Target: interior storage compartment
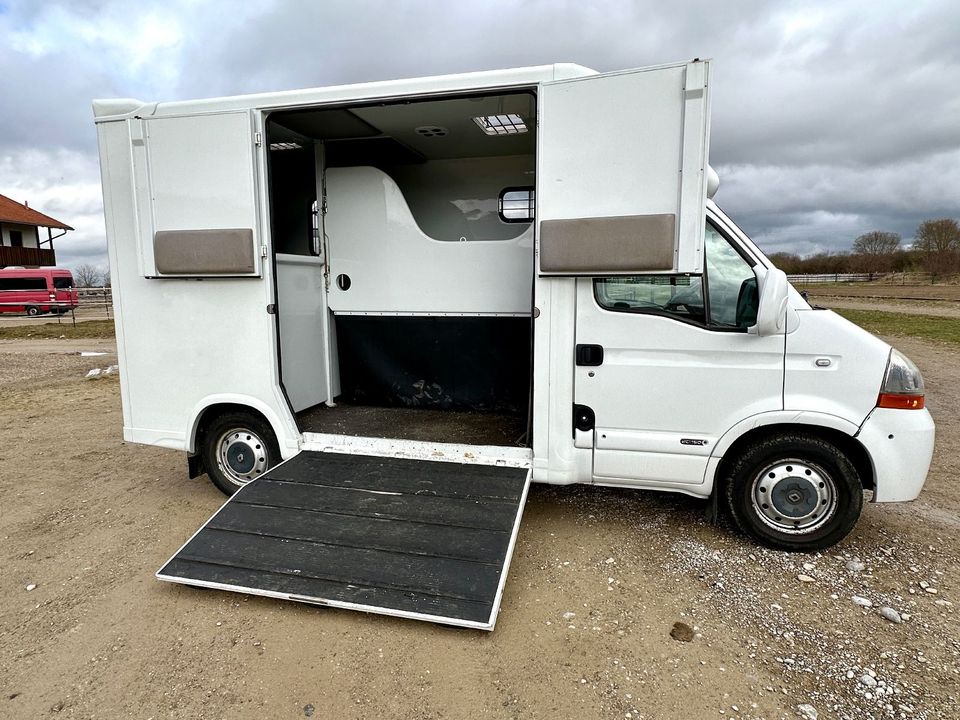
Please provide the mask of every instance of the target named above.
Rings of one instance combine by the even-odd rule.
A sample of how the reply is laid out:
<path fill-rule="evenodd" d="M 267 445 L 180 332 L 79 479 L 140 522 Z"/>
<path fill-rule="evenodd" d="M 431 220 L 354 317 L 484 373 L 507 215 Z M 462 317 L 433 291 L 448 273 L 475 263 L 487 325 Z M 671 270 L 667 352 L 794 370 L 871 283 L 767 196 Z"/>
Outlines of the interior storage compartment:
<path fill-rule="evenodd" d="M 528 413 L 532 372 L 533 195 L 535 160 L 535 97 L 527 91 L 507 94 L 421 100 L 401 103 L 274 112 L 268 122 L 271 228 L 277 271 L 282 381 L 302 431 L 473 444 L 519 445 L 528 442 Z M 529 211 L 504 215 L 502 201 L 507 192 L 522 197 Z M 295 263 L 294 256 L 314 256 L 314 264 Z"/>

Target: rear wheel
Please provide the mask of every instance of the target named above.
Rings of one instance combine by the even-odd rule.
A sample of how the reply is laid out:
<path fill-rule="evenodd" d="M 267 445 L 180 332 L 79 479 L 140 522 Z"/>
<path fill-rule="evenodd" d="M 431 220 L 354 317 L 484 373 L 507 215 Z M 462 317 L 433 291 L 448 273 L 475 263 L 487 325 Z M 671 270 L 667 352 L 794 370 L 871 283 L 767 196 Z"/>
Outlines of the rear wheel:
<path fill-rule="evenodd" d="M 27 315 L 32 316 L 36 316 L 40 314 L 40 308 L 36 306 L 27 306 L 26 311 Z"/>
<path fill-rule="evenodd" d="M 737 525 L 745 532 L 769 547 L 790 551 L 814 551 L 830 547 L 844 538 L 854 526 L 862 510 L 863 487 L 853 464 L 839 448 L 819 437 L 803 433 L 792 433 L 772 436 L 744 448 L 731 464 L 724 478 L 728 503 Z"/>
<path fill-rule="evenodd" d="M 202 452 L 205 469 L 212 482 L 225 494 L 231 495 L 246 484 L 260 476 L 280 461 L 280 450 L 274 434 L 268 423 L 260 417 L 252 413 L 237 411 L 218 416 L 208 427 L 204 435 Z"/>

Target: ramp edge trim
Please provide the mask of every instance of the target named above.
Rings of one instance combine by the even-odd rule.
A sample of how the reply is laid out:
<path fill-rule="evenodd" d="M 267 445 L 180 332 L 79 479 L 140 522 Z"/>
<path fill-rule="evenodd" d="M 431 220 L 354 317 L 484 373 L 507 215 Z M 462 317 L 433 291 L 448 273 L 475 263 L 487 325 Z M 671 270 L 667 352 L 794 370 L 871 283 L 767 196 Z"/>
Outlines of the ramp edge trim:
<path fill-rule="evenodd" d="M 303 436 L 302 451 L 327 452 L 356 455 L 365 455 L 468 464 L 501 466 L 528 469 L 532 468 L 533 454 L 532 449 L 524 447 L 439 443 L 422 441 L 305 432 Z"/>
<path fill-rule="evenodd" d="M 489 620 L 488 630 L 492 631 L 495 627 L 498 617 L 502 598 L 513 555 L 521 521 L 525 508 L 532 475 L 532 469 L 528 469 L 522 493 L 520 498 L 518 507 L 499 580 Z"/>
<path fill-rule="evenodd" d="M 323 607 L 327 607 L 365 612 L 373 614 L 425 621 L 439 624 L 492 631 L 495 624 L 495 618 L 485 623 L 401 610 L 380 606 L 372 606 L 344 601 L 328 600 L 286 593 L 201 580 L 187 579 L 172 576 L 162 575 L 159 570 L 154 576 L 159 580 L 176 584 L 227 591 L 296 602 Z"/>

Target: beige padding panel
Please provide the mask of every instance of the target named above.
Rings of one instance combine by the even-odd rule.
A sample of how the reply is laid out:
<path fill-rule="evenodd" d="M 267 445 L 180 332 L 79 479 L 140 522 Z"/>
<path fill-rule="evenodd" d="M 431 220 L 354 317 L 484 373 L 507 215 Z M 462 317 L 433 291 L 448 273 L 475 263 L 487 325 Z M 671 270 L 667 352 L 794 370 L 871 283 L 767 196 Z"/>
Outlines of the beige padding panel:
<path fill-rule="evenodd" d="M 154 238 L 154 255 L 156 269 L 159 274 L 198 275 L 249 274 L 255 272 L 255 260 L 252 228 L 222 229 L 156 231 Z"/>
<path fill-rule="evenodd" d="M 540 271 L 544 273 L 561 273 L 592 274 L 661 271 L 670 272 L 674 266 L 676 216 L 672 213 L 608 217 L 546 220 L 541 222 L 539 243 Z"/>

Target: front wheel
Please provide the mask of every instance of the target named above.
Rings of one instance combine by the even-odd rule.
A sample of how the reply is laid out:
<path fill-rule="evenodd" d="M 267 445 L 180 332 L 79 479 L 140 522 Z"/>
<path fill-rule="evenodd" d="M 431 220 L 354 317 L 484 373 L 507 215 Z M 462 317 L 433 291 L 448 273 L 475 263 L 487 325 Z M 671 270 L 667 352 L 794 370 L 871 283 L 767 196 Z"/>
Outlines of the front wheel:
<path fill-rule="evenodd" d="M 279 447 L 272 429 L 263 419 L 251 413 L 241 412 L 231 412 L 220 416 L 210 424 L 205 433 L 202 452 L 205 469 L 212 482 L 226 495 L 230 495 L 265 472 L 280 461 Z"/>
<path fill-rule="evenodd" d="M 744 449 L 733 461 L 724 479 L 729 507 L 737 526 L 763 544 L 776 549 L 791 551 L 813 551 L 825 549 L 839 542 L 852 530 L 862 510 L 863 488 L 855 467 L 840 449 L 820 437 L 803 433 L 773 435 Z"/>
<path fill-rule="evenodd" d="M 27 306 L 26 312 L 28 316 L 36 316 L 40 314 L 40 308 L 36 306 Z"/>

